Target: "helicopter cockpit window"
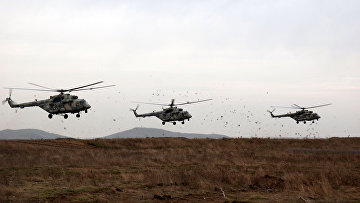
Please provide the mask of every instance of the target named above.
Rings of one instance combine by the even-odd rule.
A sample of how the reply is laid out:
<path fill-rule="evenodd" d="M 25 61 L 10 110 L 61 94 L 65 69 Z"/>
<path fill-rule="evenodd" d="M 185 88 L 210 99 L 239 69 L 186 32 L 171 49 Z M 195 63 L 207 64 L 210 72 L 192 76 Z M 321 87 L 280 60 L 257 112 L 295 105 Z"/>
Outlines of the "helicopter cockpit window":
<path fill-rule="evenodd" d="M 53 100 L 53 102 L 60 102 L 62 99 L 62 97 L 55 97 Z"/>
<path fill-rule="evenodd" d="M 80 103 L 81 105 L 85 105 L 86 101 L 85 100 L 81 100 Z"/>
<path fill-rule="evenodd" d="M 72 99 L 78 99 L 78 96 L 72 96 Z"/>

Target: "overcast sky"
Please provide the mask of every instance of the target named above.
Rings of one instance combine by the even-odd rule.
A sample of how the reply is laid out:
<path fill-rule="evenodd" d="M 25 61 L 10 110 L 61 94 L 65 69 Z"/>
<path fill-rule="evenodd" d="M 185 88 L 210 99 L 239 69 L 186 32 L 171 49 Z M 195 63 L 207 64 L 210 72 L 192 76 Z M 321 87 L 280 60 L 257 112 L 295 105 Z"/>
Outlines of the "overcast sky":
<path fill-rule="evenodd" d="M 0 107 L 0 130 L 33 128 L 78 138 L 96 138 L 136 127 L 152 127 L 181 132 L 217 133 L 235 137 L 305 137 L 360 136 L 360 1 L 341 0 L 227 1 L 26 1 L 10 1 L 0 1 L 0 86 L 33 88 L 27 83 L 31 82 L 55 88 L 68 88 L 102 80 L 107 84 L 117 84 L 112 88 L 76 93 L 79 97 L 87 100 L 93 108 L 79 119 L 72 115 L 66 120 L 58 116 L 48 120 L 48 113 L 37 107 L 21 109 L 17 112 L 6 104 Z M 194 117 L 184 125 L 162 125 L 158 118 L 138 119 L 128 109 L 136 106 L 132 101 L 169 103 L 172 98 L 180 102 L 211 98 L 212 102 L 183 106 Z M 332 103 L 331 106 L 316 109 L 322 118 L 315 124 L 297 124 L 290 118 L 272 119 L 266 111 L 273 105 L 289 106 L 294 103 L 304 106 Z M 12 99 L 18 103 L 47 98 L 53 94 L 38 92 L 14 91 Z M 138 111 L 143 113 L 159 110 L 159 106 L 141 105 Z M 0 88 L 0 95 L 4 100 L 8 95 L 8 90 Z M 275 113 L 287 113 L 289 109 L 276 109 Z"/>

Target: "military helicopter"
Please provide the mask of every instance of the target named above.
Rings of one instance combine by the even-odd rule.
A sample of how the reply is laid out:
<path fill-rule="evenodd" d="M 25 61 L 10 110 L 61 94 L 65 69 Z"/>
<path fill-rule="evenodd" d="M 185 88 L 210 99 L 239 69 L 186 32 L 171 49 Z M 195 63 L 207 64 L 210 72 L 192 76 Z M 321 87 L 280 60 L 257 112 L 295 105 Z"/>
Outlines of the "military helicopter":
<path fill-rule="evenodd" d="M 176 101 L 172 99 L 170 104 L 162 104 L 152 103 L 136 102 L 134 103 L 149 104 L 154 105 L 169 106 L 168 108 L 164 108 L 162 109 L 164 110 L 155 112 L 143 114 L 137 114 L 137 110 L 139 106 L 139 104 L 135 109 L 131 109 L 129 110 L 133 111 L 135 116 L 138 117 L 144 117 L 142 118 L 154 116 L 162 120 L 162 125 L 165 125 L 166 122 L 172 122 L 174 126 L 175 124 L 176 126 L 176 121 L 181 121 L 182 124 L 184 124 L 186 119 L 187 120 L 189 121 L 191 117 L 192 117 L 188 111 L 185 111 L 181 108 L 177 108 L 177 106 L 190 104 L 208 101 L 213 100 L 211 99 L 201 100 L 197 101 L 181 103 L 177 104 L 173 103 Z"/>
<path fill-rule="evenodd" d="M 51 119 L 55 115 L 62 115 L 65 119 L 69 118 L 67 112 L 72 114 L 76 113 L 76 117 L 79 118 L 80 116 L 80 112 L 84 111 L 86 114 L 91 107 L 84 99 L 79 99 L 78 96 L 63 93 L 67 92 L 71 93 L 70 92 L 87 90 L 91 90 L 110 87 L 115 86 L 116 85 L 111 85 L 96 87 L 89 87 L 91 86 L 103 83 L 102 81 L 82 86 L 69 89 L 54 89 L 38 85 L 33 83 L 28 84 L 43 88 L 41 89 L 17 88 L 4 88 L 9 90 L 9 97 L 2 101 L 4 105 L 7 101 L 11 108 L 21 108 L 38 106 L 49 113 L 48 118 Z M 12 90 L 20 90 L 44 91 L 51 92 L 59 92 L 60 94 L 52 96 L 48 99 L 42 100 L 37 100 L 30 102 L 16 104 L 11 98 Z"/>
<path fill-rule="evenodd" d="M 270 113 L 271 117 L 276 118 L 289 117 L 295 120 L 296 120 L 297 125 L 300 122 L 306 123 L 306 121 L 312 121 L 313 124 L 315 120 L 319 120 L 320 118 L 320 116 L 312 111 L 306 110 L 308 109 L 321 107 L 330 105 L 332 104 L 327 104 L 315 106 L 306 107 L 302 107 L 296 104 L 294 104 L 290 107 L 271 106 L 274 108 L 278 107 L 281 108 L 302 109 L 293 113 L 290 112 L 290 113 L 278 115 L 273 115 L 273 113 L 275 110 L 275 109 L 272 111 L 267 111 Z"/>

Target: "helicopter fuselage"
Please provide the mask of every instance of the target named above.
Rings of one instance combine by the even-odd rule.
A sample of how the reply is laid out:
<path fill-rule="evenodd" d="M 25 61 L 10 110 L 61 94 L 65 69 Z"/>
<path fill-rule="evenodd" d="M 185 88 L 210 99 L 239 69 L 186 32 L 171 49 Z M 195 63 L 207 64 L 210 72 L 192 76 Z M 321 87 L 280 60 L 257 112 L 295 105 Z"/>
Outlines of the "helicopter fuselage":
<path fill-rule="evenodd" d="M 144 117 L 142 118 L 154 116 L 158 118 L 163 121 L 163 124 L 165 124 L 165 122 L 172 122 L 189 120 L 192 117 L 190 113 L 186 111 L 183 111 L 183 109 L 175 107 L 171 107 L 169 108 L 162 110 L 164 111 L 159 111 L 150 113 L 142 114 L 137 114 L 137 113 L 134 109 L 134 113 L 136 117 Z"/>
<path fill-rule="evenodd" d="M 273 115 L 271 111 L 270 113 L 273 118 L 276 118 L 289 117 L 293 119 L 297 122 L 297 123 L 302 122 L 306 123 L 306 121 L 311 121 L 320 119 L 320 117 L 317 113 L 313 113 L 312 111 L 305 110 L 301 110 L 294 113 L 290 113 L 278 115 Z"/>
<path fill-rule="evenodd" d="M 11 98 L 8 98 L 7 100 L 11 108 L 22 108 L 38 106 L 49 113 L 49 119 L 50 118 L 52 114 L 58 114 L 75 113 L 79 113 L 82 111 L 88 112 L 86 111 L 92 107 L 83 99 L 78 99 L 78 97 L 74 95 L 66 94 L 58 94 L 60 95 L 51 96 L 50 99 L 41 100 L 37 100 L 30 102 L 16 104 Z"/>

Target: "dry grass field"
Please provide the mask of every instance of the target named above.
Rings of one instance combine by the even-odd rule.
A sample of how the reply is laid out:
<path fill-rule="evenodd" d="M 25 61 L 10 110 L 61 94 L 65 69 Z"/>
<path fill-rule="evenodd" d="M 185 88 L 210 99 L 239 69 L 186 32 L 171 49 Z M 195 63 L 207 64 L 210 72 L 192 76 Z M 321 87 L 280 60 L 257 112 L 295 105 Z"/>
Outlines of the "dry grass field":
<path fill-rule="evenodd" d="M 219 139 L 147 138 L 143 139 L 85 140 L 66 139 L 31 141 L 0 141 L 0 201 L 35 201 L 46 202 L 61 201 L 84 202 L 101 202 L 106 201 L 119 202 L 303 202 L 360 202 L 360 138 L 302 139 Z"/>

